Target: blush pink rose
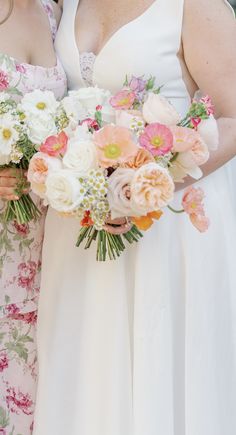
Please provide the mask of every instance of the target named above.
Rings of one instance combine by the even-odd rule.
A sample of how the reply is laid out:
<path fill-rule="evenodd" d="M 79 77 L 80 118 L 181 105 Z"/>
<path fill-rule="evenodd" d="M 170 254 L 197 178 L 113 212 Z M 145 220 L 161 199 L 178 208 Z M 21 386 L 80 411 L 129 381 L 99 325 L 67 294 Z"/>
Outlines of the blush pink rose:
<path fill-rule="evenodd" d="M 25 288 L 29 291 L 31 291 L 34 283 L 37 271 L 37 264 L 33 261 L 29 261 L 24 263 L 19 264 L 18 269 L 18 285 L 23 288 Z"/>
<path fill-rule="evenodd" d="M 8 368 L 9 364 L 8 358 L 6 352 L 0 352 L 0 373 L 4 371 L 4 370 Z"/>
<path fill-rule="evenodd" d="M 7 74 L 2 70 L 0 70 L 0 91 L 3 91 L 7 89 L 9 85 L 9 80 Z"/>

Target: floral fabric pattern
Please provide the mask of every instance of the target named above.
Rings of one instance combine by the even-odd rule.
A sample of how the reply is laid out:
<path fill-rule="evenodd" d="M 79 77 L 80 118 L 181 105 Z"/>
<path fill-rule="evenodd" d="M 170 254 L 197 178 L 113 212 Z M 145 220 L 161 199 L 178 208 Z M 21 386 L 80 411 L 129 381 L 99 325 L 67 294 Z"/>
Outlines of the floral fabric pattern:
<path fill-rule="evenodd" d="M 32 433 L 33 429 L 33 416 L 34 412 L 37 375 L 37 357 L 35 339 L 36 329 L 37 311 L 32 313 L 12 315 L 0 320 L 0 418 L 0 435 L 27 435 Z"/>
<path fill-rule="evenodd" d="M 37 358 L 35 337 L 36 333 L 37 303 L 40 287 L 41 256 L 46 210 L 42 205 L 40 201 L 35 199 L 37 205 L 41 211 L 41 218 L 35 222 L 31 222 L 26 225 L 19 225 L 15 223 L 4 224 L 3 215 L 5 203 L 0 200 L 0 435 L 31 435 L 33 430 L 33 417 L 35 401 L 37 374 Z M 0 100 L 2 92 L 7 92 L 17 100 L 26 93 L 37 89 L 53 91 L 57 99 L 62 98 L 66 91 L 66 76 L 58 58 L 56 67 L 48 68 L 21 63 L 8 55 L 0 53 Z M 53 10 L 50 0 L 42 0 L 42 3 L 49 18 L 53 39 L 56 33 L 56 21 L 53 14 Z"/>

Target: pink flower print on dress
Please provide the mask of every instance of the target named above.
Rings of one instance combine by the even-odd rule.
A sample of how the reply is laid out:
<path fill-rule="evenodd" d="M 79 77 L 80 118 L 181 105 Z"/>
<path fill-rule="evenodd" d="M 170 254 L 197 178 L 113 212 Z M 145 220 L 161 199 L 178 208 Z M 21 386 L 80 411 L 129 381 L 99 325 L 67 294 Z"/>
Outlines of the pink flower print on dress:
<path fill-rule="evenodd" d="M 7 391 L 6 402 L 9 410 L 14 413 L 19 414 L 21 410 L 21 412 L 27 415 L 32 415 L 33 412 L 33 408 L 32 410 L 34 404 L 29 394 L 25 394 L 18 390 L 17 393 L 14 387 L 11 387 L 7 389 Z"/>
<path fill-rule="evenodd" d="M 5 310 L 7 314 L 7 317 L 11 317 L 13 315 L 17 315 L 15 314 L 19 313 L 19 309 L 17 305 L 15 304 L 10 304 L 6 306 Z"/>
<path fill-rule="evenodd" d="M 4 371 L 4 370 L 8 368 L 9 364 L 7 354 L 4 352 L 0 352 L 0 373 Z M 1 435 L 1 431 L 0 433 Z"/>
<path fill-rule="evenodd" d="M 22 236 L 25 237 L 28 235 L 29 231 L 29 225 L 27 224 L 19 224 L 15 221 L 13 224 L 13 225 L 17 232 L 17 234 Z"/>
<path fill-rule="evenodd" d="M 3 70 L 0 70 L 0 91 L 3 91 L 7 89 L 9 85 L 9 81 L 8 76 Z"/>
<path fill-rule="evenodd" d="M 34 283 L 37 271 L 37 264 L 33 261 L 27 261 L 29 262 L 19 264 L 18 269 L 19 274 L 18 277 L 18 285 L 21 287 L 26 288 L 27 291 L 31 291 Z"/>

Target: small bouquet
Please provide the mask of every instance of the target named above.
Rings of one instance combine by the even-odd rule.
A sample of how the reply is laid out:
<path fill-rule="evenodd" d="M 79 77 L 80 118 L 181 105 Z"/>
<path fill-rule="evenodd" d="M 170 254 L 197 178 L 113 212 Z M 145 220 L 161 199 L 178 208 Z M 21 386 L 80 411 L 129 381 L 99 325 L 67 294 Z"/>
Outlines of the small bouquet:
<path fill-rule="evenodd" d="M 106 261 L 107 253 L 110 259 L 116 259 L 126 248 L 125 242 L 131 243 L 136 242 L 143 236 L 141 231 L 149 229 L 154 221 L 162 216 L 165 206 L 178 213 L 184 211 L 189 214 L 192 222 L 200 231 L 205 231 L 209 223 L 204 211 L 202 200 L 204 195 L 201 189 L 190 188 L 184 193 L 182 210 L 175 210 L 170 206 L 175 190 L 175 182 L 183 182 L 188 175 L 198 180 L 202 175 L 200 167 L 209 159 L 209 150 L 217 146 L 218 140 L 218 131 L 216 122 L 213 116 L 213 108 L 209 97 L 194 100 L 183 120 L 174 108 L 155 86 L 155 79 L 133 78 L 126 80 L 123 89 L 113 96 L 107 91 L 97 88 L 86 88 L 70 92 L 59 105 L 57 116 L 57 134 L 51 135 L 43 142 L 30 162 L 28 176 L 33 191 L 55 210 L 64 216 L 73 216 L 79 219 L 81 225 L 77 246 L 84 242 L 87 250 L 95 240 L 97 244 L 97 261 Z M 109 216 L 112 220 L 126 216 L 131 228 L 125 235 L 112 235 L 103 228 Z"/>
<path fill-rule="evenodd" d="M 0 168 L 7 168 L 20 169 L 20 171 L 16 171 L 18 182 L 15 194 L 20 198 L 17 200 L 8 201 L 4 213 L 4 219 L 6 222 L 15 221 L 19 224 L 23 224 L 36 219 L 40 216 L 40 212 L 34 203 L 31 197 L 28 193 L 28 182 L 25 173 L 27 172 L 30 160 L 37 151 L 42 142 L 50 135 L 57 131 L 56 124 L 56 113 L 58 105 L 52 92 L 36 90 L 36 91 L 26 94 L 18 104 L 9 93 L 0 93 Z"/>

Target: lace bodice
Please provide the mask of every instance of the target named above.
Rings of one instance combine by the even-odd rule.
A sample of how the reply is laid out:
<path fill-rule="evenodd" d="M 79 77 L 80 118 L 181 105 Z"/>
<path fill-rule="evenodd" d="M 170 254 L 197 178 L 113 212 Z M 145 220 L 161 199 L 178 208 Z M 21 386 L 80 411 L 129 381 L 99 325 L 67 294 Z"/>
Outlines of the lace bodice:
<path fill-rule="evenodd" d="M 84 82 L 86 86 L 92 86 L 93 84 L 93 74 L 94 64 L 96 59 L 96 55 L 94 53 L 90 52 L 85 52 L 80 54 L 80 65 L 81 75 Z"/>

